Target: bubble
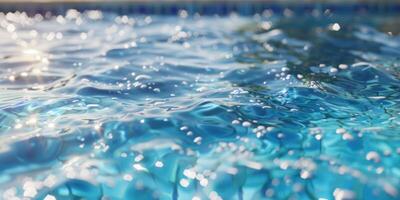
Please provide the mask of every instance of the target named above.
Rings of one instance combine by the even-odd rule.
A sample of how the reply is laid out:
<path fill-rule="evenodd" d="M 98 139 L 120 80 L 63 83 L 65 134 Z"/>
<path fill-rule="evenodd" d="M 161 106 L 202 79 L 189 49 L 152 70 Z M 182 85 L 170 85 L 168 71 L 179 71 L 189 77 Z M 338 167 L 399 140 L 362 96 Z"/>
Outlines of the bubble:
<path fill-rule="evenodd" d="M 196 173 L 194 170 L 189 169 L 185 169 L 183 172 L 183 174 L 187 177 L 191 179 L 195 179 L 197 174 Z"/>
<path fill-rule="evenodd" d="M 243 127 L 250 127 L 251 125 L 251 123 L 247 121 L 244 121 L 242 124 Z"/>
<path fill-rule="evenodd" d="M 35 183 L 31 182 L 25 182 L 24 186 L 23 187 L 24 190 L 23 195 L 24 197 L 28 197 L 32 198 L 34 197 L 38 194 Z"/>
<path fill-rule="evenodd" d="M 136 162 L 139 162 L 143 160 L 144 158 L 145 157 L 141 154 L 140 154 L 138 155 L 134 158 L 135 163 Z"/>
<path fill-rule="evenodd" d="M 351 134 L 347 133 L 345 133 L 342 135 L 342 139 L 345 140 L 353 140 L 354 138 Z"/>
<path fill-rule="evenodd" d="M 303 179 L 307 179 L 311 177 L 311 173 L 310 172 L 306 170 L 302 170 L 300 174 L 300 177 Z"/>
<path fill-rule="evenodd" d="M 318 140 L 320 140 L 324 137 L 320 134 L 316 134 L 318 135 L 315 135 L 315 139 Z"/>
<path fill-rule="evenodd" d="M 380 156 L 377 152 L 373 151 L 369 151 L 371 152 L 368 152 L 365 158 L 366 158 L 366 160 L 370 161 L 374 161 L 375 163 L 379 163 L 381 160 Z"/>
<path fill-rule="evenodd" d="M 356 194 L 353 191 L 345 189 L 340 188 L 336 188 L 333 193 L 333 195 L 335 198 L 335 200 L 341 200 L 354 199 L 356 198 Z"/>
<path fill-rule="evenodd" d="M 348 65 L 346 64 L 341 64 L 337 67 L 340 69 L 344 70 L 348 68 Z"/>
<path fill-rule="evenodd" d="M 338 71 L 338 69 L 333 67 L 330 68 L 330 73 L 337 73 Z"/>
<path fill-rule="evenodd" d="M 206 187 L 207 186 L 209 182 L 208 179 L 204 179 L 206 178 L 200 180 L 200 185 L 204 187 Z"/>
<path fill-rule="evenodd" d="M 132 181 L 133 179 L 132 175 L 128 174 L 124 174 L 126 175 L 123 175 L 123 179 L 126 181 Z"/>
<path fill-rule="evenodd" d="M 301 74 L 297 74 L 297 78 L 299 79 L 303 79 L 305 77 Z"/>
<path fill-rule="evenodd" d="M 49 195 L 49 194 L 45 196 L 44 200 L 56 200 L 56 197 L 52 195 Z"/>
<path fill-rule="evenodd" d="M 231 123 L 235 125 L 240 124 L 240 121 L 238 120 L 233 120 Z"/>
<path fill-rule="evenodd" d="M 330 30 L 334 31 L 338 31 L 342 28 L 341 27 L 338 23 L 334 23 L 330 25 L 329 28 Z"/>
<path fill-rule="evenodd" d="M 181 186 L 185 188 L 189 186 L 190 183 L 189 182 L 187 179 L 181 179 L 179 182 Z"/>
<path fill-rule="evenodd" d="M 346 130 L 343 128 L 340 128 L 336 129 L 336 131 L 337 134 L 342 134 L 346 133 Z"/>
<path fill-rule="evenodd" d="M 197 137 L 192 141 L 197 144 L 201 144 L 202 138 L 203 137 Z"/>
<path fill-rule="evenodd" d="M 160 161 L 156 161 L 155 166 L 158 168 L 162 168 L 164 165 L 164 163 Z"/>

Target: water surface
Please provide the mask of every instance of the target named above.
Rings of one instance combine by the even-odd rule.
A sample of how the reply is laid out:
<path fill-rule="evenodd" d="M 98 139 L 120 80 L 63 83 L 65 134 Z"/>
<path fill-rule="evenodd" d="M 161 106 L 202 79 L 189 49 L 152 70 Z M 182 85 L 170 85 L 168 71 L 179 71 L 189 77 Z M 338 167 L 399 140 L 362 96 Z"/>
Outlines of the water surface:
<path fill-rule="evenodd" d="M 282 15 L 269 12 L 249 17 L 231 15 L 222 17 L 190 15 L 183 11 L 177 16 L 151 16 L 131 15 L 125 16 L 97 11 L 79 12 L 70 9 L 65 15 L 28 16 L 21 12 L 0 14 L 0 189 L 1 199 L 194 199 L 226 199 L 230 200 L 265 199 L 400 199 L 400 42 L 398 16 L 364 15 L 337 15 L 333 13 L 314 11 L 313 15 L 299 16 L 287 11 Z"/>

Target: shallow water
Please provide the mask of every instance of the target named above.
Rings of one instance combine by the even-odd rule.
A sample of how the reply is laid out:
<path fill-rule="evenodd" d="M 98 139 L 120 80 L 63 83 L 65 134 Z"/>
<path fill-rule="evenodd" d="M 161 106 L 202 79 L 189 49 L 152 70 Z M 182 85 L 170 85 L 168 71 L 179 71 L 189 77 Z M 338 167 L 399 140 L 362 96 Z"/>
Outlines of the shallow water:
<path fill-rule="evenodd" d="M 27 16 L 23 13 L 0 14 L 0 109 L 0 194 L 2 199 L 180 199 L 400 199 L 400 40 L 397 16 L 360 15 L 356 16 L 314 12 L 314 16 L 279 15 L 268 12 L 250 17 L 232 16 L 188 16 L 182 11 L 179 16 L 119 16 L 115 13 L 103 13 L 96 11 L 81 13 L 71 10 L 62 16 Z"/>

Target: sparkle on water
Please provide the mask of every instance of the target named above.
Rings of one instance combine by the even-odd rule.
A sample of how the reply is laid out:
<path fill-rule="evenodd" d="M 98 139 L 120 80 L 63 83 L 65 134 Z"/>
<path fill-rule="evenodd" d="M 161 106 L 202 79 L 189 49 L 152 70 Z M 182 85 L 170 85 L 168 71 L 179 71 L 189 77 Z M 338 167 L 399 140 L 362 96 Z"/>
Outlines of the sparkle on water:
<path fill-rule="evenodd" d="M 194 199 L 385 199 L 400 199 L 400 38 L 395 29 L 398 16 L 352 15 L 337 15 L 327 12 L 313 12 L 313 16 L 298 16 L 286 9 L 283 16 L 269 11 L 249 17 L 233 15 L 223 17 L 191 15 L 184 11 L 178 16 L 126 16 L 98 11 L 81 12 L 70 10 L 64 15 L 40 15 L 28 16 L 24 13 L 0 13 L 0 100 L 0 138 L 0 199 Z"/>

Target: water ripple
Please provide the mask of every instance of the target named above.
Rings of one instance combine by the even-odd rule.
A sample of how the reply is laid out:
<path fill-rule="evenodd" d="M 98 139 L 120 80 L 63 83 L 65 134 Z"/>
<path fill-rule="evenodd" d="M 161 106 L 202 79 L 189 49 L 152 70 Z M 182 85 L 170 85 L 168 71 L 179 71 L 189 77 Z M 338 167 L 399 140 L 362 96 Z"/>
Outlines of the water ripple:
<path fill-rule="evenodd" d="M 194 199 L 398 199 L 400 190 L 399 106 L 400 76 L 399 52 L 400 42 L 396 25 L 398 16 L 361 16 L 332 15 L 300 16 L 258 15 L 247 17 L 233 15 L 225 17 L 209 16 L 149 16 L 131 15 L 125 16 L 97 11 L 80 12 L 70 9 L 65 15 L 28 17 L 25 13 L 0 13 L 0 56 L 0 141 L 0 189 L 1 199 Z"/>

